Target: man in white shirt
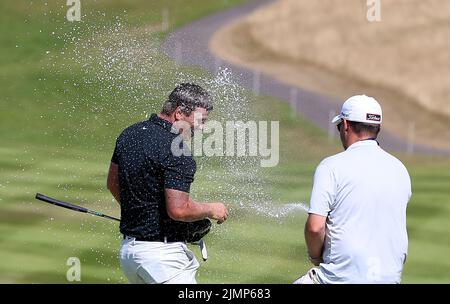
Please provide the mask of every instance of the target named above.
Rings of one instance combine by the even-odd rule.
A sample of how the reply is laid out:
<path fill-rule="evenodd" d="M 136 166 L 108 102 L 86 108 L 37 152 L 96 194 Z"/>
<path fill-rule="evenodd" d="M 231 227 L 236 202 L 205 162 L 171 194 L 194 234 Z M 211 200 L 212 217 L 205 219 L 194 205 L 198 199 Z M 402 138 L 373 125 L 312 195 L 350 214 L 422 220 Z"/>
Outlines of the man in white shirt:
<path fill-rule="evenodd" d="M 400 283 L 403 267 L 407 256 L 408 240 L 406 225 L 406 208 L 411 195 L 411 183 L 407 169 L 398 159 L 381 149 L 376 139 L 382 122 L 382 111 L 380 105 L 374 98 L 363 95 L 358 95 L 350 98 L 344 103 L 340 114 L 331 121 L 337 125 L 345 151 L 325 159 L 320 163 L 315 172 L 308 219 L 305 228 L 305 238 L 310 259 L 316 267 L 294 282 L 295 284 L 316 283 Z"/>

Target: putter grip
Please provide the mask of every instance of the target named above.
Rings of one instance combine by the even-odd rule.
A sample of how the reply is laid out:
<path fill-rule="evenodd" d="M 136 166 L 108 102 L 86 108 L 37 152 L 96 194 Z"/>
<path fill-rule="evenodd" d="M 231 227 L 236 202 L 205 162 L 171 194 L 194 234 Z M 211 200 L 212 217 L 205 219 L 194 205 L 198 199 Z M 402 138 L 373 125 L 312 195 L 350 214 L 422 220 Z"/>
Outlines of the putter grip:
<path fill-rule="evenodd" d="M 55 205 L 65 208 L 81 212 L 86 213 L 88 213 L 88 209 L 65 202 L 49 197 L 39 193 L 36 194 L 36 199 Z"/>

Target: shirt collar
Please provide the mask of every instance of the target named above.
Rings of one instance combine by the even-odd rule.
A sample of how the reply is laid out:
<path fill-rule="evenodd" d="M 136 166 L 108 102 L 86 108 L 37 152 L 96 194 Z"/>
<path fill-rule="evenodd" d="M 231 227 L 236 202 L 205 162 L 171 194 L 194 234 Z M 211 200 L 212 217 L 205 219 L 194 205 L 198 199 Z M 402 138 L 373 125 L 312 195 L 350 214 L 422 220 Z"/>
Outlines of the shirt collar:
<path fill-rule="evenodd" d="M 372 139 L 367 139 L 369 140 L 361 140 L 354 143 L 346 149 L 348 150 L 353 149 L 358 147 L 369 146 L 379 146 L 378 142 L 376 140 Z"/>
<path fill-rule="evenodd" d="M 174 125 L 170 122 L 164 119 L 160 118 L 157 114 L 154 113 L 150 115 L 149 121 L 151 122 L 162 127 L 164 129 L 170 132 L 172 131 L 172 126 Z"/>

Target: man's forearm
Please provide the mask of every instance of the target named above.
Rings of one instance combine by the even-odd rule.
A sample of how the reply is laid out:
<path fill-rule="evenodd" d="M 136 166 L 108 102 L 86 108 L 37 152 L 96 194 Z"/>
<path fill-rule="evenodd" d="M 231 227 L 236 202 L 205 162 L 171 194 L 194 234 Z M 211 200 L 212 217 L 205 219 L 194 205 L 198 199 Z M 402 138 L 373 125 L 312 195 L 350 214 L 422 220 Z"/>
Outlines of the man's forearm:
<path fill-rule="evenodd" d="M 119 204 L 120 206 L 120 194 L 119 173 L 119 169 L 118 165 L 112 162 L 111 161 L 107 180 L 107 187 L 116 200 Z"/>
<path fill-rule="evenodd" d="M 118 186 L 116 187 L 111 187 L 111 189 L 109 189 L 111 193 L 116 200 L 119 204 L 120 206 L 120 190 Z"/>
<path fill-rule="evenodd" d="M 195 202 L 190 196 L 189 193 L 174 190 L 170 190 L 165 192 L 166 197 L 166 201 L 168 204 L 167 210 L 170 217 L 176 220 L 187 222 L 191 222 L 203 219 L 211 216 L 211 212 L 209 204 Z"/>
<path fill-rule="evenodd" d="M 309 256 L 312 262 L 316 265 L 318 265 L 322 259 L 323 248 L 325 239 L 325 231 L 319 231 L 315 232 L 306 230 L 308 231 L 305 231 L 305 238 L 307 246 Z"/>
<path fill-rule="evenodd" d="M 226 208 L 222 203 L 216 202 L 207 203 L 203 202 L 202 203 L 196 202 L 190 197 L 189 193 L 172 189 L 165 189 L 165 195 L 167 211 L 169 217 L 175 220 L 187 222 L 192 222 L 206 218 L 215 219 L 219 224 L 225 221 L 228 215 L 228 212 Z"/>
<path fill-rule="evenodd" d="M 307 246 L 309 257 L 312 263 L 317 266 L 322 262 L 322 256 L 325 239 L 326 221 L 326 216 L 315 214 L 309 214 L 307 221 L 305 225 L 305 239 Z"/>
<path fill-rule="evenodd" d="M 202 202 L 198 202 L 194 201 L 190 196 L 188 204 L 192 212 L 192 216 L 191 220 L 193 221 L 201 219 L 207 217 L 211 217 L 212 212 L 210 207 L 208 203 Z"/>
<path fill-rule="evenodd" d="M 203 203 L 194 201 L 190 196 L 186 206 L 185 207 L 185 211 L 181 219 L 180 220 L 187 222 L 191 222 L 203 219 L 209 217 L 211 217 L 211 212 L 210 207 L 207 203 Z"/>
<path fill-rule="evenodd" d="M 117 180 L 113 181 L 109 180 L 108 183 L 107 187 L 108 189 L 115 199 L 119 204 L 120 206 L 120 186 L 118 181 Z"/>

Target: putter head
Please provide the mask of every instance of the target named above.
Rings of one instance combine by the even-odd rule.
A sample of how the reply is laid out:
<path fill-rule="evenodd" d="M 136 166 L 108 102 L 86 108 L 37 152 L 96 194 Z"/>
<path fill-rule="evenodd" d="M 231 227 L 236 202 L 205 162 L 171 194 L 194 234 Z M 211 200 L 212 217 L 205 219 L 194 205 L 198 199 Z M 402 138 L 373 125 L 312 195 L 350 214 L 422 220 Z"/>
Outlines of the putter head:
<path fill-rule="evenodd" d="M 202 240 L 200 240 L 198 244 L 200 248 L 201 253 L 203 260 L 203 261 L 207 261 L 208 257 L 208 255 L 206 245 L 204 241 Z"/>

